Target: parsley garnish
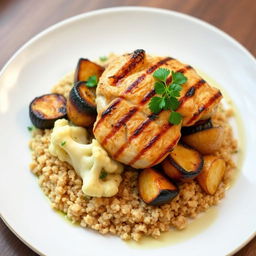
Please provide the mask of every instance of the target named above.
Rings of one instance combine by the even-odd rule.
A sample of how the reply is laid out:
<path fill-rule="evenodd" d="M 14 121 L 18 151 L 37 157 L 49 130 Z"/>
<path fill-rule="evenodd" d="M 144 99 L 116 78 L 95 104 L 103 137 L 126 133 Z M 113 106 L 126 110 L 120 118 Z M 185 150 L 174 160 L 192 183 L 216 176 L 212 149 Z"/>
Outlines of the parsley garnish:
<path fill-rule="evenodd" d="M 28 131 L 32 131 L 33 129 L 33 127 L 31 126 L 29 126 L 27 127 Z"/>
<path fill-rule="evenodd" d="M 106 56 L 102 56 L 98 59 L 100 59 L 100 61 L 105 62 L 108 58 Z"/>
<path fill-rule="evenodd" d="M 182 119 L 182 115 L 175 111 L 179 106 L 180 104 L 177 98 L 180 96 L 180 92 L 182 89 L 182 84 L 186 83 L 187 79 L 182 73 L 178 72 L 171 72 L 172 78 L 172 82 L 167 85 L 167 78 L 170 74 L 170 70 L 163 68 L 158 68 L 153 74 L 153 76 L 156 80 L 154 87 L 156 94 L 162 95 L 161 97 L 157 96 L 153 97 L 150 102 L 149 105 L 150 110 L 157 115 L 162 109 L 166 110 L 170 110 L 171 112 L 169 119 L 169 122 L 176 125 L 180 123 Z"/>
<path fill-rule="evenodd" d="M 99 178 L 102 179 L 106 178 L 108 174 L 106 171 L 101 171 Z"/>
<path fill-rule="evenodd" d="M 86 86 L 89 87 L 96 87 L 98 83 L 98 77 L 95 75 L 91 76 L 90 76 L 86 82 Z"/>
<path fill-rule="evenodd" d="M 66 143 L 66 141 L 62 141 L 61 144 L 61 146 L 64 146 Z"/>

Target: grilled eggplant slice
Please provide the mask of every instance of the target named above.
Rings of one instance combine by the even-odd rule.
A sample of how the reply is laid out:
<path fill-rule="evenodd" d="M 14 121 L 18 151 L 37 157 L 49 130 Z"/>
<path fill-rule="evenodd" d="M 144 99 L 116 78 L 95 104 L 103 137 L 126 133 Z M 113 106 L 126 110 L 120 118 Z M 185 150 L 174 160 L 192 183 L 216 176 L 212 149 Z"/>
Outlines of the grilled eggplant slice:
<path fill-rule="evenodd" d="M 223 137 L 224 139 L 223 132 L 224 132 L 222 127 L 212 127 L 187 135 L 182 137 L 182 141 L 186 143 L 188 145 L 194 148 L 204 155 L 211 154 L 217 151 L 221 146 L 223 142 Z"/>
<path fill-rule="evenodd" d="M 46 94 L 39 97 L 37 97 L 30 103 L 29 110 L 30 119 L 34 126 L 40 129 L 48 129 L 53 128 L 55 120 L 62 118 L 65 118 L 67 113 L 66 108 L 66 100 L 64 96 L 60 94 L 53 93 L 51 94 Z"/>
<path fill-rule="evenodd" d="M 206 119 L 208 120 L 199 120 L 195 125 L 186 127 L 182 127 L 181 132 L 183 136 L 189 135 L 195 133 L 211 128 L 213 128 L 213 125 L 211 119 Z"/>
<path fill-rule="evenodd" d="M 164 171 L 170 178 L 178 180 L 186 180 L 195 178 L 201 172 L 203 165 L 203 158 L 201 154 L 195 150 L 184 144 L 179 143 L 163 162 L 162 165 Z"/>
<path fill-rule="evenodd" d="M 80 81 L 75 84 L 71 90 L 69 96 L 67 103 L 67 113 L 69 120 L 71 120 L 75 125 L 87 127 L 93 124 L 96 119 L 97 111 L 96 112 L 95 93 L 95 89 L 86 87 L 86 82 L 82 81 Z"/>
<path fill-rule="evenodd" d="M 75 82 L 83 81 L 87 81 L 88 80 L 90 76 L 96 76 L 99 78 L 103 72 L 104 70 L 105 69 L 101 66 L 87 59 L 81 58 L 80 58 L 77 65 L 75 75 Z"/>
<path fill-rule="evenodd" d="M 146 204 L 153 205 L 161 205 L 170 202 L 178 193 L 178 188 L 170 181 L 157 171 L 151 168 L 147 168 L 149 169 L 145 169 L 140 173 L 139 177 L 138 184 L 139 193 L 141 198 Z"/>
<path fill-rule="evenodd" d="M 207 155 L 209 156 L 204 156 L 204 164 L 202 172 L 197 176 L 197 180 L 199 184 L 205 192 L 212 195 L 216 192 L 218 187 L 222 180 L 225 173 L 226 168 L 225 161 L 222 159 L 216 156 L 212 155 Z"/>

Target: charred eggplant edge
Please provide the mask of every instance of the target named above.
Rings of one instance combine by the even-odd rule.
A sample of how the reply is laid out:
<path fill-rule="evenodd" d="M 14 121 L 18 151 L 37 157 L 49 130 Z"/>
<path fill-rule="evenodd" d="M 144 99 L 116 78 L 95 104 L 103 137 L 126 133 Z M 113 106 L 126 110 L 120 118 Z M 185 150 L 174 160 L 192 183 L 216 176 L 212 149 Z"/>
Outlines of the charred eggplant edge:
<path fill-rule="evenodd" d="M 170 156 L 171 151 L 166 159 L 170 162 L 169 163 L 175 167 L 182 175 L 181 174 L 181 178 L 188 179 L 192 179 L 196 177 L 201 171 L 203 167 L 204 163 L 204 159 L 201 153 L 196 150 L 193 148 L 181 142 L 179 142 L 179 144 L 186 148 L 196 151 L 199 154 L 200 158 L 201 161 L 199 166 L 198 166 L 197 170 L 189 172 L 188 172 L 183 168 Z"/>
<path fill-rule="evenodd" d="M 79 88 L 81 86 L 85 86 L 86 88 L 86 90 L 90 90 L 90 89 L 86 87 L 86 82 L 84 81 L 80 81 L 76 83 L 75 83 L 71 90 L 70 91 L 69 98 L 70 102 L 80 113 L 84 113 L 88 114 L 95 115 L 97 114 L 96 107 L 96 102 L 93 106 L 92 104 L 88 102 L 80 95 Z"/>
<path fill-rule="evenodd" d="M 30 102 L 29 107 L 29 116 L 31 121 L 34 126 L 40 129 L 48 129 L 53 128 L 55 121 L 62 118 L 67 118 L 67 110 L 66 106 L 67 102 L 66 98 L 61 94 L 55 93 L 47 93 L 49 94 L 44 94 L 40 96 L 36 97 Z M 58 113 L 62 113 L 63 114 L 53 118 L 46 118 L 38 112 L 33 110 L 33 108 L 32 106 L 35 101 L 38 100 L 43 97 L 51 96 L 54 95 L 61 99 L 61 101 L 63 101 L 64 106 L 60 108 L 62 108 L 62 110 Z"/>

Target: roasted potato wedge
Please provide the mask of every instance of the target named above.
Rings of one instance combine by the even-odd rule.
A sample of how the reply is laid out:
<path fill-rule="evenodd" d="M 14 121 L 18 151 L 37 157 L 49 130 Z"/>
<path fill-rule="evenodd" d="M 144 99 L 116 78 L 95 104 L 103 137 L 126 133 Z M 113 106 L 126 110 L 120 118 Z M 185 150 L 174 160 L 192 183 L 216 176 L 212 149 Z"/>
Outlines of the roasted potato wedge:
<path fill-rule="evenodd" d="M 29 110 L 29 114 L 31 121 L 35 127 L 36 127 L 40 129 L 49 129 L 53 127 L 56 120 L 61 118 L 65 118 L 67 113 L 66 108 L 66 100 L 64 96 L 60 94 L 53 93 L 51 94 L 46 94 L 39 97 L 37 97 L 30 103 Z"/>
<path fill-rule="evenodd" d="M 67 113 L 69 120 L 70 120 L 76 125 L 80 126 L 87 127 L 93 124 L 96 119 L 97 111 L 96 113 L 95 92 L 92 88 L 88 88 L 86 85 L 86 82 L 81 81 L 77 83 L 75 83 L 75 84 L 71 90 L 69 96 L 67 103 Z"/>
<path fill-rule="evenodd" d="M 168 157 L 162 162 L 162 166 L 164 171 L 166 175 L 173 179 L 180 180 L 194 179 L 201 171 L 203 166 L 203 158 L 201 154 L 195 150 L 186 145 L 182 144 L 179 143 L 174 149 L 173 151 L 169 153 Z"/>
<path fill-rule="evenodd" d="M 77 82 L 82 81 L 86 81 L 88 80 L 90 76 L 94 76 L 95 75 L 99 78 L 103 72 L 104 70 L 105 69 L 101 66 L 87 59 L 81 58 L 80 58 L 77 65 L 75 74 L 75 78 L 74 81 Z"/>
<path fill-rule="evenodd" d="M 161 205 L 170 202 L 178 193 L 178 188 L 170 181 L 157 171 L 151 168 L 147 168 L 149 169 L 144 169 L 140 174 L 139 176 L 138 183 L 139 194 L 141 198 L 146 204 L 153 205 Z"/>
<path fill-rule="evenodd" d="M 212 195 L 215 194 L 216 191 L 223 178 L 226 168 L 225 161 L 222 159 L 216 156 L 212 155 L 207 155 L 209 156 L 204 156 L 204 164 L 202 172 L 197 176 L 197 180 L 200 185 L 205 192 Z"/>
<path fill-rule="evenodd" d="M 221 146 L 223 142 L 223 128 L 221 127 L 214 127 L 196 132 L 182 137 L 182 141 L 186 143 L 188 145 L 194 148 L 204 155 L 211 154 L 217 151 Z"/>

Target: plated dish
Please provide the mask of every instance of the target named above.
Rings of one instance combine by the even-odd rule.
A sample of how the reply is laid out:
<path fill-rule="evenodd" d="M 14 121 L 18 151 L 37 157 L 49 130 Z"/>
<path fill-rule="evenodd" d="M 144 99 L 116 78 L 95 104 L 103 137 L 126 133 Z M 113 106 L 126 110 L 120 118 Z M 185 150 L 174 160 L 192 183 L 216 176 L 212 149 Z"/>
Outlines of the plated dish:
<path fill-rule="evenodd" d="M 199 255 L 224 255 L 232 253 L 242 246 L 254 235 L 256 227 L 255 218 L 256 206 L 251 199 L 251 195 L 255 194 L 256 183 L 253 167 L 255 153 L 255 122 L 254 99 L 256 66 L 254 58 L 234 40 L 212 26 L 185 15 L 158 9 L 129 7 L 102 10 L 82 15 L 63 22 L 45 31 L 33 39 L 18 51 L 1 72 L 0 77 L 0 121 L 2 128 L 0 155 L 2 166 L 5 171 L 0 172 L 0 212 L 3 219 L 15 234 L 38 253 L 44 255 L 82 255 L 86 253 L 90 255 L 139 255 L 155 255 L 155 253 L 165 253 Z M 147 243 L 143 246 L 143 234 L 138 236 L 137 248 L 113 235 L 101 235 L 89 228 L 85 229 L 75 225 L 68 225 L 49 205 L 49 200 L 45 197 L 37 183 L 39 179 L 28 170 L 28 166 L 31 161 L 31 155 L 27 143 L 32 138 L 26 127 L 32 126 L 28 115 L 28 103 L 37 96 L 51 93 L 53 86 L 74 69 L 79 58 L 85 57 L 99 64 L 97 58 L 111 52 L 115 52 L 119 56 L 125 53 L 130 53 L 142 47 L 145 49 L 147 55 L 158 56 L 171 56 L 184 63 L 188 63 L 212 86 L 219 84 L 224 99 L 232 99 L 233 115 L 229 118 L 235 140 L 238 142 L 238 157 L 243 156 L 242 162 L 235 161 L 239 174 L 234 183 L 225 193 L 225 197 L 214 209 L 216 216 L 207 227 L 177 243 L 171 239 L 174 233 L 170 232 L 170 241 L 163 244 L 161 238 L 166 234 L 160 234 L 159 239 L 153 239 L 149 241 L 159 241 L 157 248 L 151 248 Z M 185 230 L 178 232 L 178 237 L 200 220 L 200 216 L 188 224 Z M 139 196 L 136 200 L 148 209 L 165 207 L 147 205 Z M 166 23 L 169 28 L 174 33 L 166 33 Z M 72 73 L 66 80 L 72 81 L 74 77 Z M 234 232 L 234 223 L 238 223 L 237 232 Z M 174 200 L 180 197 L 182 188 Z M 91 38 L 81 36 L 94 34 Z M 184 40 L 184 30 L 186 35 L 189 40 Z M 148 31 L 148 24 L 154 23 Z M 153 36 L 161 33 L 161 38 Z M 206 211 L 202 216 L 206 216 L 210 213 Z M 115 248 L 114 252 L 106 248 Z M 71 168 L 67 163 L 65 168 Z M 94 33 L 100 29 L 101 33 Z M 179 186 L 175 180 L 173 184 Z M 135 181 L 134 188 L 138 188 Z M 226 237 L 233 237 L 227 241 Z M 113 28 L 108 30 L 102 27 Z M 217 81 L 213 83 L 210 78 Z M 80 190 L 81 185 L 77 184 Z"/>
<path fill-rule="evenodd" d="M 115 56 L 104 57 L 97 63 L 81 57 L 74 73 L 67 76 L 52 88 L 52 93 L 37 97 L 30 102 L 29 113 L 34 127 L 29 127 L 32 131 L 32 139 L 30 143 L 33 160 L 30 165 L 31 171 L 39 177 L 39 184 L 50 200 L 53 208 L 66 214 L 68 219 L 84 227 L 89 227 L 98 231 L 102 234 L 108 233 L 120 236 L 124 240 L 132 239 L 137 241 L 144 236 L 151 236 L 157 238 L 172 227 L 182 230 L 186 228 L 189 218 L 195 218 L 200 213 L 217 204 L 224 196 L 225 190 L 230 183 L 236 166 L 231 157 L 237 152 L 237 143 L 233 136 L 232 129 L 227 120 L 233 113 L 232 109 L 224 109 L 221 104 L 222 95 L 220 90 L 213 87 L 200 77 L 190 65 L 186 65 L 171 57 L 154 57 L 148 54 L 141 48 L 131 53 Z"/>

